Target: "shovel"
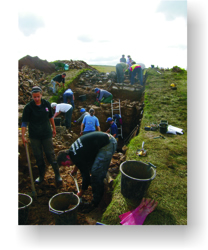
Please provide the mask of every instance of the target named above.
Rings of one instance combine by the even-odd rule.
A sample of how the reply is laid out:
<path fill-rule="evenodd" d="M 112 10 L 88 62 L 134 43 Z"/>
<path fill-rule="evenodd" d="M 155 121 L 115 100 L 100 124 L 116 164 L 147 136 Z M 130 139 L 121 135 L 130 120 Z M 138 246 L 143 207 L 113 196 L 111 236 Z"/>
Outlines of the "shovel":
<path fill-rule="evenodd" d="M 26 146 L 26 152 L 28 164 L 30 177 L 31 181 L 32 193 L 32 197 L 33 195 L 36 199 L 37 196 L 37 193 L 36 193 L 34 184 L 32 171 L 31 167 L 31 163 L 30 160 L 28 146 L 26 142 L 25 146 L 26 144 L 25 148 Z"/>
<path fill-rule="evenodd" d="M 77 173 L 75 174 L 75 178 L 70 172 L 70 175 L 74 180 L 76 186 L 77 192 L 80 192 L 77 180 Z M 82 202 L 82 198 L 80 198 L 80 202 Z"/>
<path fill-rule="evenodd" d="M 146 156 L 147 153 L 145 149 L 144 151 L 144 140 L 142 144 L 142 149 L 140 149 L 137 151 L 137 155 L 142 156 Z"/>

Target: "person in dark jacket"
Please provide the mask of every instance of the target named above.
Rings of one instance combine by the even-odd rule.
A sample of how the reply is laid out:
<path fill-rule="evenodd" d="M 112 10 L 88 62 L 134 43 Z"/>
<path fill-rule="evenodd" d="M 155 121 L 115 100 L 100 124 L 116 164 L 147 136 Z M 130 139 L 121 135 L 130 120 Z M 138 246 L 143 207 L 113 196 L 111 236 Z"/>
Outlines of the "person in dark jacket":
<path fill-rule="evenodd" d="M 60 83 L 62 82 L 63 84 L 63 88 L 64 86 L 65 81 L 66 73 L 61 73 L 63 74 L 59 74 L 54 77 L 51 81 L 51 83 L 53 86 L 53 93 L 56 94 L 56 86 L 57 84 L 61 87 Z"/>
<path fill-rule="evenodd" d="M 117 64 L 116 65 L 116 69 L 117 79 L 117 83 L 123 83 L 124 79 L 124 74 L 125 70 L 129 69 L 128 68 L 128 64 L 124 63 L 125 62 L 121 62 Z"/>
<path fill-rule="evenodd" d="M 22 119 L 22 140 L 24 145 L 29 141 L 25 138 L 25 134 L 28 123 L 29 123 L 29 137 L 33 153 L 36 160 L 36 163 L 38 167 L 39 173 L 39 177 L 34 182 L 40 183 L 44 180 L 45 170 L 46 167 L 43 156 L 43 150 L 45 154 L 48 161 L 52 166 L 55 173 L 55 180 L 60 183 L 62 180 L 59 173 L 59 169 L 56 161 L 52 138 L 56 136 L 56 129 L 53 117 L 53 115 L 50 103 L 42 98 L 42 91 L 40 87 L 36 86 L 32 88 L 32 96 L 33 100 L 24 107 Z M 53 132 L 51 129 L 51 124 L 53 128 Z"/>
<path fill-rule="evenodd" d="M 115 138 L 109 134 L 102 132 L 97 131 L 90 133 L 86 134 L 78 138 L 71 146 L 68 150 L 63 150 L 59 152 L 57 158 L 57 162 L 59 166 L 75 166 L 71 173 L 72 174 L 76 173 L 79 169 L 81 173 L 82 177 L 82 186 L 80 190 L 77 194 L 80 198 L 82 196 L 85 190 L 87 190 L 89 185 L 93 186 L 92 187 L 93 197 L 91 205 L 95 207 L 99 204 L 102 198 L 104 191 L 104 178 L 105 178 L 113 155 L 115 151 L 117 146 L 117 142 Z"/>

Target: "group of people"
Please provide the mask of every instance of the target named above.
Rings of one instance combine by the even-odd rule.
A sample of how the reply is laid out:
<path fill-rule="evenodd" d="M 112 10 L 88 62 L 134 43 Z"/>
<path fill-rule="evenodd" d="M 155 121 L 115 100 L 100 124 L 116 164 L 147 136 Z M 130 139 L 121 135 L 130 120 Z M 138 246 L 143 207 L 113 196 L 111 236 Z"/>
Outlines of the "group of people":
<path fill-rule="evenodd" d="M 56 128 L 54 120 L 61 112 L 65 113 L 66 128 L 71 128 L 71 118 L 74 107 L 74 95 L 71 89 L 67 89 L 63 95 L 64 103 L 58 104 L 54 102 L 50 104 L 47 100 L 42 99 L 42 91 L 40 87 L 36 86 L 31 90 L 32 100 L 24 107 L 22 119 L 22 140 L 24 145 L 29 142 L 25 136 L 26 128 L 28 127 L 30 142 L 39 172 L 39 176 L 35 181 L 37 184 L 43 182 L 46 170 L 46 165 L 44 159 L 43 153 L 45 153 L 47 159 L 54 171 L 57 184 L 63 182 L 59 172 L 59 166 L 75 166 L 71 173 L 73 174 L 79 170 L 80 170 L 82 177 L 82 187 L 77 194 L 80 198 L 88 188 L 89 184 L 92 186 L 93 198 L 90 206 L 95 207 L 100 203 L 104 190 L 104 183 L 103 181 L 106 176 L 112 157 L 117 148 L 118 134 L 118 130 L 116 125 L 111 117 L 108 117 L 106 121 L 109 123 L 110 127 L 106 132 L 101 132 L 99 121 L 95 114 L 95 109 L 90 109 L 88 113 L 83 107 L 80 111 L 82 115 L 77 120 L 77 122 L 81 122 L 81 129 L 80 136 L 71 146 L 68 150 L 63 150 L 58 153 L 57 158 L 55 155 L 52 138 L 56 136 Z M 108 91 L 96 88 L 94 91 L 97 93 L 97 102 L 110 103 L 113 97 Z M 55 79 L 58 81 L 65 78 L 65 77 Z M 69 98 L 71 104 L 67 103 Z M 52 109 L 56 110 L 54 115 Z"/>
<path fill-rule="evenodd" d="M 143 71 L 141 65 L 138 64 L 134 61 L 132 59 L 130 55 L 127 56 L 127 60 L 126 61 L 125 55 L 122 55 L 121 59 L 120 57 L 120 61 L 117 65 L 116 63 L 116 67 L 117 81 L 119 83 L 123 83 L 124 81 L 124 75 L 126 71 L 129 76 L 129 79 L 132 86 L 135 82 L 135 78 L 138 73 L 138 75 L 140 83 L 143 87 Z"/>

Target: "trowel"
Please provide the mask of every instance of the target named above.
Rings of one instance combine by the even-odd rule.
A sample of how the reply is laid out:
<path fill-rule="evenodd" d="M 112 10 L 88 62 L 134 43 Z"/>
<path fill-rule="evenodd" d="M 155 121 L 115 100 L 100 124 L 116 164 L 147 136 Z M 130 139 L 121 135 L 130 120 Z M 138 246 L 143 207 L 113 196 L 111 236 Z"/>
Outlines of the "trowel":
<path fill-rule="evenodd" d="M 142 143 L 142 149 L 140 149 L 137 151 L 137 155 L 142 156 L 146 156 L 147 153 L 145 149 L 144 151 L 144 140 Z"/>

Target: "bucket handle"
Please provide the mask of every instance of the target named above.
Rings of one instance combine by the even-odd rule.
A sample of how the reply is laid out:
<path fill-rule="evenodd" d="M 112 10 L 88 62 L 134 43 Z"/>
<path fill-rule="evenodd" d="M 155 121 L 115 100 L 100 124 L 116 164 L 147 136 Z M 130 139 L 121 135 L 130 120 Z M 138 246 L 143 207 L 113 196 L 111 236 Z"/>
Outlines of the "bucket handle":
<path fill-rule="evenodd" d="M 158 168 L 156 166 L 149 162 L 149 164 L 148 162 L 149 166 L 151 166 L 155 168 Z"/>
<path fill-rule="evenodd" d="M 58 215 L 65 213 L 65 211 L 61 212 L 56 211 L 56 213 L 53 209 L 49 208 L 49 211 L 55 214 L 59 214 Z"/>

